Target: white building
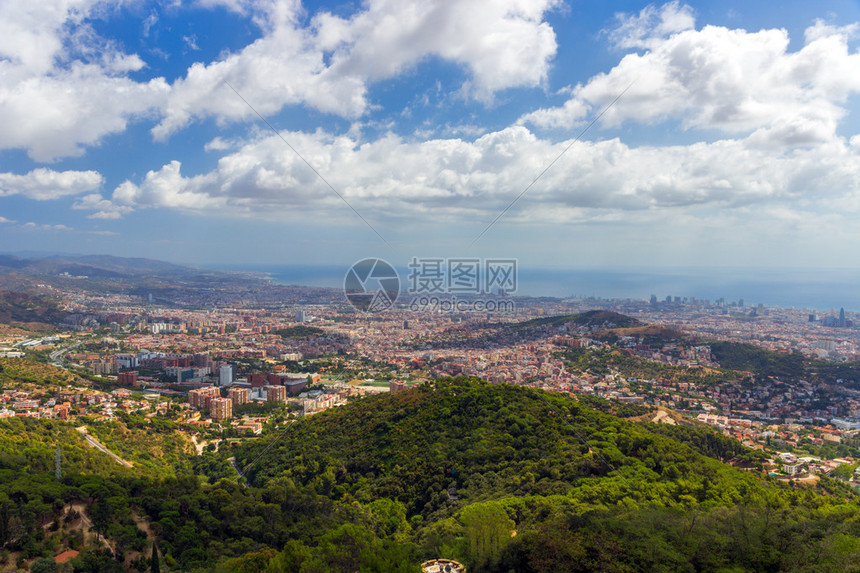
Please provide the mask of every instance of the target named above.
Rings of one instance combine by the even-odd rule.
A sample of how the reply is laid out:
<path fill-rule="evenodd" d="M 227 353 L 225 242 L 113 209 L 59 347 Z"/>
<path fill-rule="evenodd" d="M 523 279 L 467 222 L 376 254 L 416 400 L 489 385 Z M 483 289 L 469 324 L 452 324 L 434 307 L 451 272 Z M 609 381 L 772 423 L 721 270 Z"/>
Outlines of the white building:
<path fill-rule="evenodd" d="M 228 386 L 232 385 L 233 381 L 233 367 L 230 365 L 221 366 L 219 373 L 219 386 Z"/>

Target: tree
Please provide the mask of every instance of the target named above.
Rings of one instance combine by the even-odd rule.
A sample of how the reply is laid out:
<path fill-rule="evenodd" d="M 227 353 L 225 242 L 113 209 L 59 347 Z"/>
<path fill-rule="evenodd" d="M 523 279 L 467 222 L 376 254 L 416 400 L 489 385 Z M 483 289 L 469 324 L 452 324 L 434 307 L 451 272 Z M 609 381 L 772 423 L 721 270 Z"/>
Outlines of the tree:
<path fill-rule="evenodd" d="M 160 564 L 157 547 L 157 543 L 154 541 L 152 545 L 151 567 L 150 570 L 151 573 L 160 573 Z"/>
<path fill-rule="evenodd" d="M 469 547 L 470 563 L 474 568 L 492 567 L 498 562 L 504 547 L 511 539 L 511 533 L 515 526 L 514 522 L 509 518 L 502 504 L 498 502 L 486 502 L 465 507 L 461 512 L 460 517 L 464 524 Z"/>
<path fill-rule="evenodd" d="M 94 528 L 97 533 L 97 539 L 106 532 L 108 526 L 112 520 L 112 512 L 110 505 L 106 499 L 100 498 L 93 503 L 90 509 L 90 513 Z"/>
<path fill-rule="evenodd" d="M 30 567 L 30 572 L 43 573 L 57 573 L 58 569 L 56 563 L 53 559 L 47 558 L 40 558 L 33 562 L 33 563 Z"/>

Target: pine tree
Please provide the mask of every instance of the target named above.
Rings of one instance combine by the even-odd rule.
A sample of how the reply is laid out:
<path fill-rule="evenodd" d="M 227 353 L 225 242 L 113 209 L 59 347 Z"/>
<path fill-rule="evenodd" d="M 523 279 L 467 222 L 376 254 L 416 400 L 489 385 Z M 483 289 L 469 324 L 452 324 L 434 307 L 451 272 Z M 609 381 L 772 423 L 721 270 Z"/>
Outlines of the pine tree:
<path fill-rule="evenodd" d="M 151 566 L 151 570 L 150 568 L 151 573 L 160 573 L 160 564 L 158 555 L 157 546 L 154 541 L 152 547 Z"/>

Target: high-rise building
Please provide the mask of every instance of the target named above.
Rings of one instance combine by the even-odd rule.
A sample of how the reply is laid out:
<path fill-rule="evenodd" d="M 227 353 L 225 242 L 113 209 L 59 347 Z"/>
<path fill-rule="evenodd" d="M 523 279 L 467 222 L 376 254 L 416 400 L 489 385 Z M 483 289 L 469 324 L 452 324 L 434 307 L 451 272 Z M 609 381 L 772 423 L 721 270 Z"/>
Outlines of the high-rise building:
<path fill-rule="evenodd" d="M 200 409 L 205 409 L 210 407 L 210 402 L 212 399 L 220 397 L 220 391 L 217 387 L 211 386 L 190 390 L 188 393 L 189 402 L 191 406 Z"/>
<path fill-rule="evenodd" d="M 287 388 L 283 386 L 278 386 L 270 385 L 265 387 L 266 393 L 266 401 L 282 402 L 286 401 L 287 395 Z"/>
<path fill-rule="evenodd" d="M 128 372 L 122 372 L 118 374 L 118 383 L 123 386 L 129 386 L 136 387 L 139 385 L 138 380 L 138 371 L 130 371 Z"/>
<path fill-rule="evenodd" d="M 219 374 L 219 386 L 230 386 L 233 382 L 233 367 L 230 365 L 225 365 L 220 367 Z"/>
<path fill-rule="evenodd" d="M 262 388 L 268 382 L 266 373 L 256 373 L 247 375 L 247 380 L 252 388 Z"/>
<path fill-rule="evenodd" d="M 298 322 L 304 322 L 305 320 L 305 314 L 303 310 L 296 310 L 295 315 L 295 321 Z"/>
<path fill-rule="evenodd" d="M 250 390 L 246 388 L 231 388 L 228 392 L 228 398 L 230 398 L 234 406 L 237 406 L 248 403 Z"/>
<path fill-rule="evenodd" d="M 217 421 L 220 420 L 230 419 L 232 416 L 232 400 L 227 398 L 222 398 L 212 398 L 210 401 L 210 410 L 212 419 Z"/>

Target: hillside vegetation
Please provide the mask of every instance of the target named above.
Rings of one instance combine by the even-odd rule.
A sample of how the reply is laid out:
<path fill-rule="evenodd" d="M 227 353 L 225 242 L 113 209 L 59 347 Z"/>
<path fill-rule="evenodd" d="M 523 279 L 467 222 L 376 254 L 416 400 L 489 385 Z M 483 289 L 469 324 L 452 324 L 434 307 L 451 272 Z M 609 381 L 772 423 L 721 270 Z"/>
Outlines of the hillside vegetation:
<path fill-rule="evenodd" d="M 622 420 L 566 397 L 516 386 L 489 384 L 476 379 L 450 377 L 400 392 L 362 399 L 287 426 L 284 431 L 220 454 L 233 457 L 247 478 L 221 479 L 210 485 L 192 475 L 156 479 L 142 475 L 65 475 L 59 483 L 47 474 L 5 469 L 0 482 L 0 546 L 32 558 L 59 548 L 39 531 L 71 500 L 82 500 L 93 521 L 115 545 L 140 550 L 142 541 L 128 517 L 135 513 L 150 522 L 163 556 L 162 571 L 418 572 L 421 560 L 445 556 L 467 563 L 470 572 L 639 571 L 857 571 L 860 560 L 860 508 L 852 491 L 824 479 L 822 492 L 788 487 L 755 473 L 741 471 L 721 462 L 749 455 L 741 445 L 706 428 L 658 426 Z M 110 570 L 110 558 L 90 551 L 76 560 L 77 571 Z M 149 559 L 141 559 L 134 568 L 149 571 Z M 224 465 L 210 464 L 223 474 Z"/>
<path fill-rule="evenodd" d="M 511 329 L 518 329 L 538 327 L 542 326 L 559 327 L 570 323 L 577 326 L 590 327 L 601 329 L 630 328 L 638 327 L 643 324 L 634 318 L 611 311 L 595 310 L 569 315 L 564 315 L 527 320 L 511 325 Z"/>
<path fill-rule="evenodd" d="M 44 297 L 31 295 L 21 292 L 0 291 L 0 324 L 22 327 L 32 329 L 48 329 L 60 322 L 66 317 L 66 313 L 59 309 L 57 301 Z"/>
<path fill-rule="evenodd" d="M 860 388 L 860 362 L 834 362 L 810 358 L 796 352 L 788 353 L 776 352 L 745 343 L 725 342 L 713 342 L 709 344 L 713 355 L 722 368 L 750 372 L 760 378 L 775 377 L 787 380 L 796 380 L 800 379 L 819 380 L 832 383 L 840 379 L 851 387 Z"/>
<path fill-rule="evenodd" d="M 27 390 L 36 390 L 47 391 L 53 389 L 55 390 L 72 384 L 84 386 L 89 386 L 90 382 L 67 370 L 48 364 L 43 363 L 27 358 L 0 358 L 0 387 L 5 382 L 14 384 L 16 388 Z"/>

